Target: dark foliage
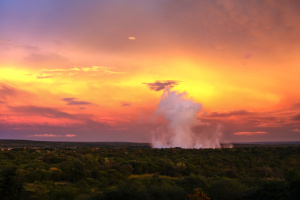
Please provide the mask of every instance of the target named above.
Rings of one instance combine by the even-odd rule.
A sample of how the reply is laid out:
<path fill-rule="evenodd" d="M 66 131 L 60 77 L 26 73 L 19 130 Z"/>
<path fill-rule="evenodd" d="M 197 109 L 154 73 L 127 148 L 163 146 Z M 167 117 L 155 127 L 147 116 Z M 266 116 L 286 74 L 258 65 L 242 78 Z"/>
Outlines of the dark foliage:
<path fill-rule="evenodd" d="M 300 147 L 296 146 L 276 147 L 245 147 L 229 149 L 158 149 L 131 147 L 111 147 L 95 148 L 81 147 L 50 147 L 3 148 L 0 152 L 0 199 L 6 200 L 31 199 L 55 200 L 60 199 L 66 200 L 71 199 L 101 199 L 105 200 L 114 199 L 141 199 L 145 200 L 156 199 L 190 199 L 198 193 L 205 197 L 217 200 L 236 199 L 252 200 L 275 199 L 300 199 Z"/>

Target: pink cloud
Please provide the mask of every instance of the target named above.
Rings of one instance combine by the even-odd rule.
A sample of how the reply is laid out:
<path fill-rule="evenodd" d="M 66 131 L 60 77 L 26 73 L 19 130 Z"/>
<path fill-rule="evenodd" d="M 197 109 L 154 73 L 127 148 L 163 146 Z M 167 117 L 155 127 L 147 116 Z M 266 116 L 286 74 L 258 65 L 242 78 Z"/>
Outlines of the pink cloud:
<path fill-rule="evenodd" d="M 65 135 L 65 137 L 75 137 L 77 135 L 72 134 L 69 134 Z"/>
<path fill-rule="evenodd" d="M 62 137 L 62 135 L 46 134 L 37 134 L 28 136 L 29 137 Z"/>
<path fill-rule="evenodd" d="M 268 132 L 237 132 L 233 134 L 236 135 L 252 135 L 261 134 L 265 134 Z"/>
<path fill-rule="evenodd" d="M 300 129 L 297 128 L 292 131 L 299 132 L 300 132 Z"/>

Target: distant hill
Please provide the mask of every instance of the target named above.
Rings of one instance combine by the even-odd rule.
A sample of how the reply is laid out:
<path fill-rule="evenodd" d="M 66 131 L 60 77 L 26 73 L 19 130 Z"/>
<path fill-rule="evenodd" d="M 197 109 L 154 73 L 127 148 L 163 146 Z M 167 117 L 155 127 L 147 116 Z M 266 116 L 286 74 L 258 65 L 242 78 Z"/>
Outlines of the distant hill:
<path fill-rule="evenodd" d="M 233 146 L 238 148 L 239 147 L 274 147 L 291 146 L 300 146 L 300 141 L 275 141 L 273 142 L 245 142 L 237 143 L 233 143 Z"/>
<path fill-rule="evenodd" d="M 0 148 L 22 148 L 26 147 L 47 148 L 62 148 L 89 147 L 93 148 L 110 147 L 124 147 L 147 148 L 151 148 L 151 144 L 149 143 L 143 143 L 123 142 L 70 142 L 50 141 L 43 141 L 23 140 L 11 140 L 1 139 L 0 142 Z"/>
<path fill-rule="evenodd" d="M 151 143 L 145 143 L 123 142 L 72 142 L 50 141 L 45 141 L 23 140 L 16 140 L 0 139 L 0 148 L 56 148 L 79 148 L 88 147 L 92 148 L 111 147 L 122 147 L 145 148 L 151 148 Z M 300 146 L 300 141 L 281 141 L 279 142 L 255 142 L 243 143 L 221 144 L 221 148 L 232 148 L 232 147 L 236 148 L 249 147 L 269 147 L 296 146 Z"/>

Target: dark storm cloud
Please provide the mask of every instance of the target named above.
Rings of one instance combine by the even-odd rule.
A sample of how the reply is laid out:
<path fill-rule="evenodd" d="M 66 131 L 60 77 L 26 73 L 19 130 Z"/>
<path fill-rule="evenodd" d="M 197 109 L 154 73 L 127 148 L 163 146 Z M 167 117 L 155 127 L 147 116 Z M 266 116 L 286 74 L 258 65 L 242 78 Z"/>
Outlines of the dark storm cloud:
<path fill-rule="evenodd" d="M 228 117 L 232 116 L 251 115 L 253 115 L 257 113 L 246 111 L 248 110 L 236 110 L 238 111 L 225 112 L 221 113 L 223 112 L 213 112 L 206 116 L 211 117 Z"/>
<path fill-rule="evenodd" d="M 145 84 L 152 90 L 157 91 L 165 90 L 163 89 L 167 88 L 172 88 L 176 85 L 178 85 L 178 81 L 172 80 L 167 80 L 165 81 L 157 81 L 153 83 L 142 83 Z"/>
<path fill-rule="evenodd" d="M 66 102 L 67 102 L 67 105 L 89 105 L 92 103 L 85 101 L 79 101 L 75 98 L 63 98 L 65 99 L 61 99 Z"/>

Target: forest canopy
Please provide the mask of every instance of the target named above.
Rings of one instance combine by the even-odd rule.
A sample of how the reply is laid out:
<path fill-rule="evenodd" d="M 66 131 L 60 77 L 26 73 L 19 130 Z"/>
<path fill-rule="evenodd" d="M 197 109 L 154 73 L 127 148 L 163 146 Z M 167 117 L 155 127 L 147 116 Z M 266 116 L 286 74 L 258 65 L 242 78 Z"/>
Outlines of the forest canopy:
<path fill-rule="evenodd" d="M 299 199 L 300 177 L 300 146 L 262 147 L 244 147 L 228 149 L 182 149 L 178 148 L 162 149 L 157 149 L 137 147 L 124 147 L 112 146 L 99 148 L 85 147 L 43 147 L 3 148 L 0 152 L 0 199 L 92 199 L 206 199 Z"/>

